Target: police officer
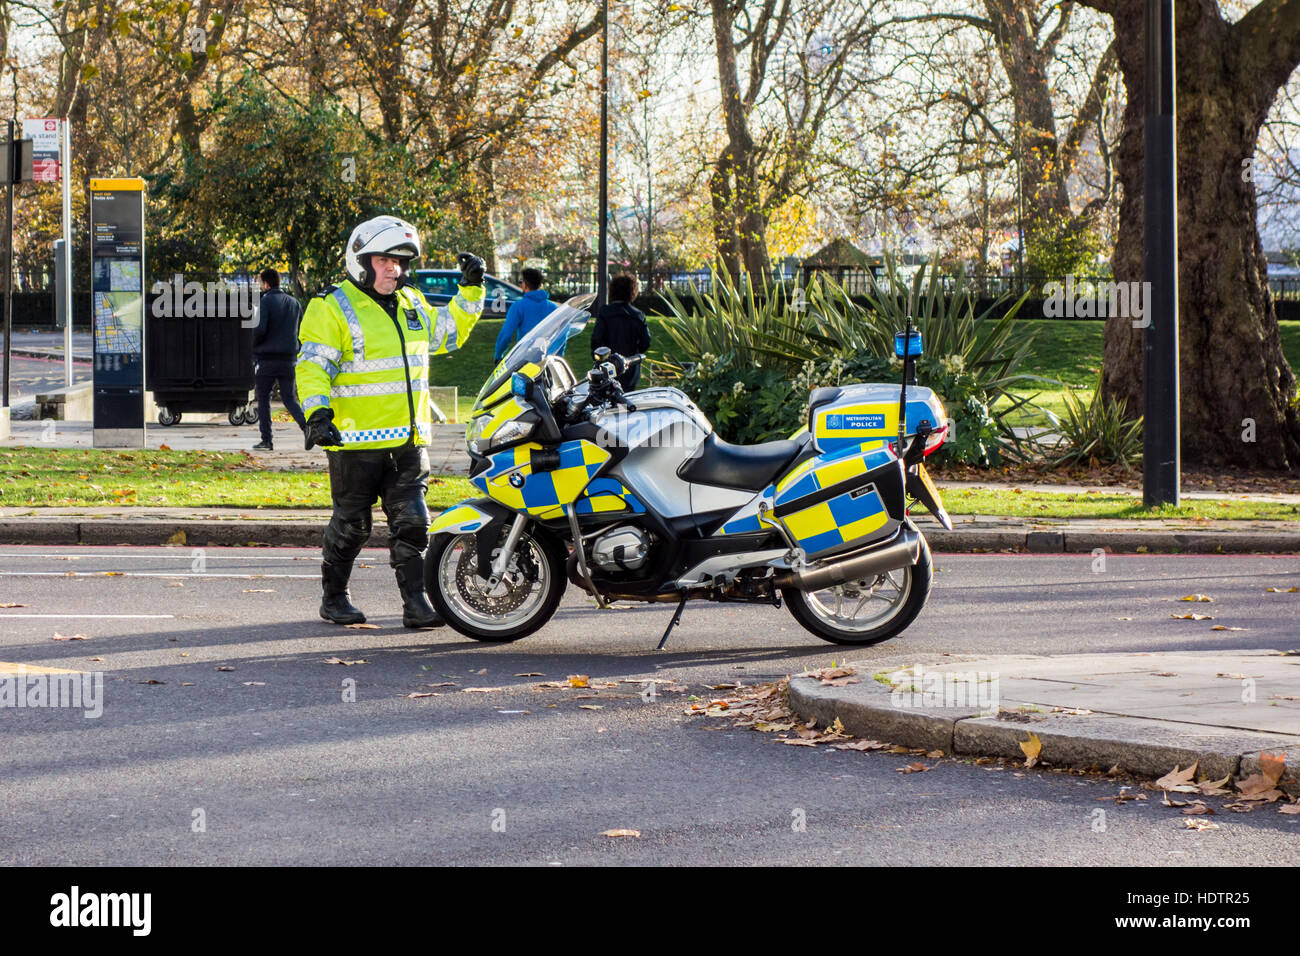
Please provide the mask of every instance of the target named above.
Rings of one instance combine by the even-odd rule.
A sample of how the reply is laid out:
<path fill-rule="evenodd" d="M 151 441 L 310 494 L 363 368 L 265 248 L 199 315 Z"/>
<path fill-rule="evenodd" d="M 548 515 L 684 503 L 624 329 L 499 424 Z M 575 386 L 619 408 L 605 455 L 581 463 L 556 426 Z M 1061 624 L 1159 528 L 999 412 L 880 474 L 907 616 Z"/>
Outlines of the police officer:
<path fill-rule="evenodd" d="M 484 260 L 468 253 L 459 254 L 461 277 L 458 294 L 445 306 L 433 310 L 415 288 L 404 285 L 411 260 L 422 255 L 416 228 L 393 216 L 381 216 L 359 224 L 349 238 L 345 255 L 346 280 L 312 299 L 303 317 L 296 371 L 297 388 L 307 420 L 306 447 L 323 446 L 328 455 L 333 512 L 323 540 L 321 617 L 337 624 L 363 623 L 366 617 L 351 603 L 348 584 L 354 560 L 371 533 L 371 507 L 381 499 L 390 530 L 390 559 L 403 600 L 403 625 L 409 628 L 438 627 L 443 623 L 423 592 L 423 563 L 429 520 L 425 499 L 429 474 L 427 450 L 432 421 L 428 385 L 428 356 L 452 351 L 463 344 L 482 311 Z"/>

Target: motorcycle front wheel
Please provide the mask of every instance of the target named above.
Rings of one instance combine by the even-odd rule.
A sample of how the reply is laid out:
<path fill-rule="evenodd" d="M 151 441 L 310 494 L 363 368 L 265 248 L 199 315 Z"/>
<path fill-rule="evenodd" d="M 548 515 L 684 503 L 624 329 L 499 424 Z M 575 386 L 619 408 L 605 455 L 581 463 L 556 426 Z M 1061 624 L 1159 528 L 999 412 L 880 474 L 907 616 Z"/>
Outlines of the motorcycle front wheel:
<path fill-rule="evenodd" d="M 783 589 L 782 595 L 792 614 L 807 630 L 832 643 L 862 646 L 878 644 L 895 636 L 911 624 L 924 606 L 932 586 L 933 574 L 930 549 L 922 536 L 917 564 L 814 592 L 806 592 L 791 588 Z"/>
<path fill-rule="evenodd" d="M 488 588 L 488 581 L 477 574 L 477 535 L 436 535 L 428 550 L 425 562 L 425 584 L 428 597 L 447 624 L 460 633 L 479 641 L 505 643 L 527 636 L 545 625 L 557 608 L 566 585 L 564 548 L 551 536 L 532 528 L 520 537 L 514 558 L 496 588 Z"/>

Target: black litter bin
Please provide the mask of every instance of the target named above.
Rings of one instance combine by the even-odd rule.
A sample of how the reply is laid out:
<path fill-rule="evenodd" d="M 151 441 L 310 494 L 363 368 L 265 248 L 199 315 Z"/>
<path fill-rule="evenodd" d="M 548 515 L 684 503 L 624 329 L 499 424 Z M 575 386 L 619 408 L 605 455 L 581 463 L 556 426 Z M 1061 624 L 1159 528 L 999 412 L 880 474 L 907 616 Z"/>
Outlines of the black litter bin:
<path fill-rule="evenodd" d="M 252 353 L 253 321 L 238 315 L 160 315 L 151 298 L 147 321 L 146 388 L 153 393 L 160 424 L 167 426 L 179 423 L 184 412 L 226 413 L 232 425 L 255 423 L 257 419 L 256 403 L 250 404 L 250 393 L 255 386 Z"/>

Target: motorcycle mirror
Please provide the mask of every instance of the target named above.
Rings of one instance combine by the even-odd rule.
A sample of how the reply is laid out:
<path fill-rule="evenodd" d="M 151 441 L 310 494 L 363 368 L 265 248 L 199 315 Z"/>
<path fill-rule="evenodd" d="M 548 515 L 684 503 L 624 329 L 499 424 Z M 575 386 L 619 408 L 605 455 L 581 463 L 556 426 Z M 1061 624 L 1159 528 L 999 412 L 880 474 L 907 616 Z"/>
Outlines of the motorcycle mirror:
<path fill-rule="evenodd" d="M 603 346 L 594 350 L 593 355 L 597 362 L 602 364 L 608 360 L 612 352 L 611 347 Z"/>

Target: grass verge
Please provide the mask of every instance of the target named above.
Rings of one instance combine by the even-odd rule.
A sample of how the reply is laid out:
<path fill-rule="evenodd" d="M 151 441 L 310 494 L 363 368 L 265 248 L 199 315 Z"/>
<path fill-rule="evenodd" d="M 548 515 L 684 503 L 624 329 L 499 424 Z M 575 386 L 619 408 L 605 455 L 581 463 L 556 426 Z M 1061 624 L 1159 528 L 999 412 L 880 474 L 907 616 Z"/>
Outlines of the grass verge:
<path fill-rule="evenodd" d="M 1300 521 L 1300 506 L 1264 501 L 1246 501 L 1231 499 L 1184 499 L 1179 507 L 1148 508 L 1143 505 L 1142 496 L 1090 491 L 1080 495 L 1022 490 L 941 488 L 943 504 L 950 513 L 1031 518 L 1121 519 L 1260 520 Z"/>
<path fill-rule="evenodd" d="M 331 507 L 328 474 L 321 472 L 256 470 L 256 458 L 243 452 L 219 453 L 199 451 L 133 451 L 13 448 L 0 451 L 0 507 L 67 507 L 90 506 L 200 508 L 204 507 L 309 509 Z M 427 502 L 434 512 L 479 493 L 464 478 L 436 477 L 431 481 Z"/>

